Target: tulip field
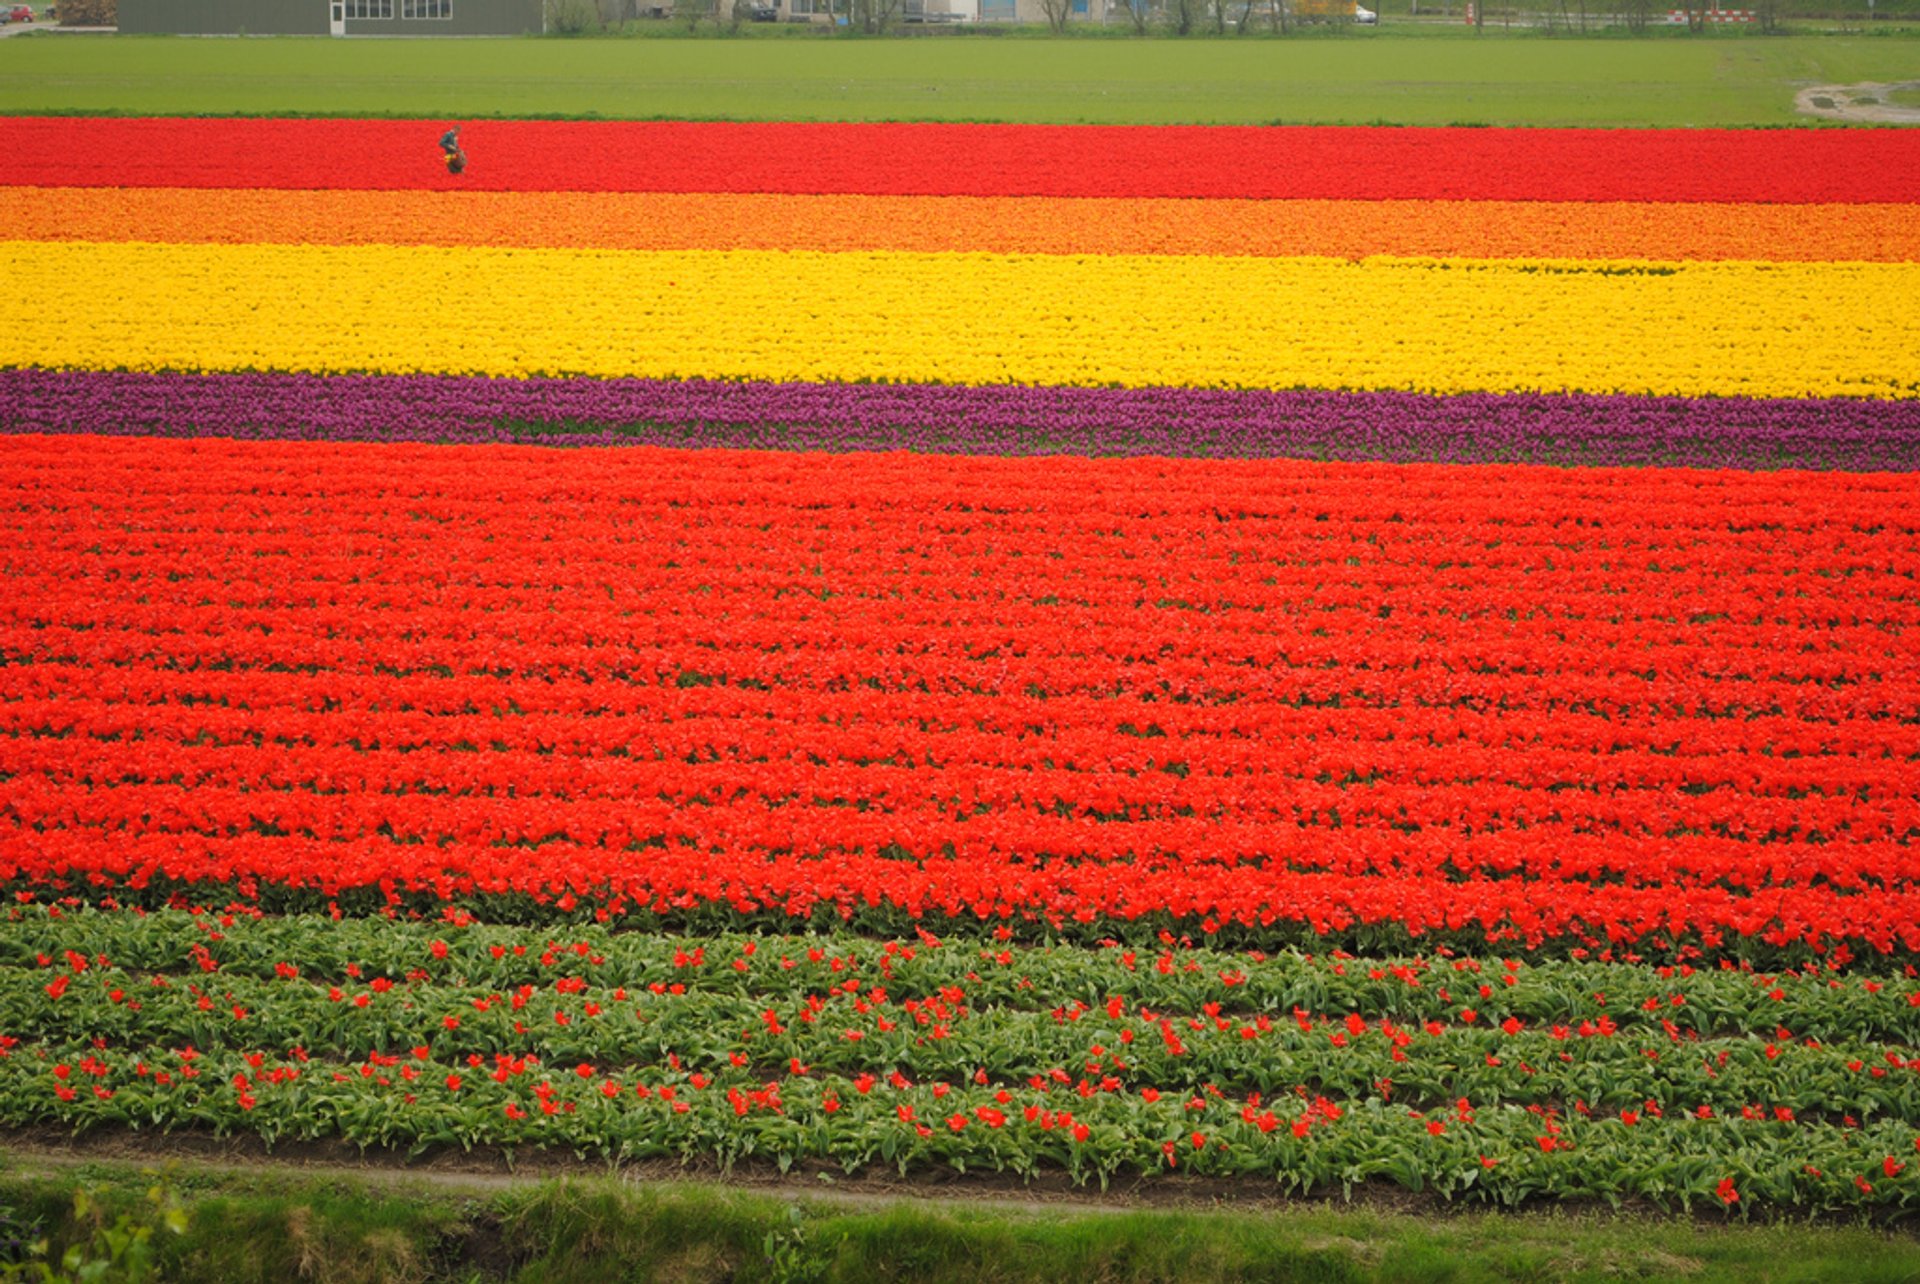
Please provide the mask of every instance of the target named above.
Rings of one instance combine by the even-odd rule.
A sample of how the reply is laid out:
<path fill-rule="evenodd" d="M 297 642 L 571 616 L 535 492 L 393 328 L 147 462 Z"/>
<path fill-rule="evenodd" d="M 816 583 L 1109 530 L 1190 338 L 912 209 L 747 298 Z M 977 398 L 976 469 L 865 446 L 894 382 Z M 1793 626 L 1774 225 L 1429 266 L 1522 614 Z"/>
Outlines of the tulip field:
<path fill-rule="evenodd" d="M 1335 1195 L 1374 1183 L 1499 1205 L 1563 1197 L 1718 1210 L 1901 1211 L 1920 1199 L 1920 319 L 1920 142 L 1914 131 L 1729 131 L 482 121 L 465 126 L 466 173 L 445 172 L 432 120 L 13 118 L 0 181 L 0 1003 L 0 1128 L 203 1133 L 421 1153 L 455 1149 L 905 1175 L 987 1171 L 1099 1184 L 1174 1173 Z"/>

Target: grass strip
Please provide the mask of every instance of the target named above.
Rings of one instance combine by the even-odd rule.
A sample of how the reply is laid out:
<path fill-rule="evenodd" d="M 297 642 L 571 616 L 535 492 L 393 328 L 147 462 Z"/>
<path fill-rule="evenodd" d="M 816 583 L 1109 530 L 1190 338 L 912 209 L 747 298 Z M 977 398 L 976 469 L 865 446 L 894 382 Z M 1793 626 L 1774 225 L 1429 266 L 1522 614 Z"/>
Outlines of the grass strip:
<path fill-rule="evenodd" d="M 1867 1227 L 1707 1226 L 1679 1219 L 1575 1213 L 1430 1218 L 1335 1207 L 1210 1211 L 1101 1210 L 1045 1204 L 971 1206 L 907 1199 L 848 1199 L 827 1191 L 785 1197 L 689 1183 L 636 1188 L 609 1180 L 571 1180 L 497 1189 L 416 1183 L 402 1196 L 386 1181 L 281 1177 L 192 1165 L 160 1174 L 114 1163 L 52 1170 L 17 1160 L 0 1177 L 0 1228 L 45 1235 L 55 1256 L 72 1244 L 103 1257 L 100 1229 L 117 1221 L 153 1227 L 160 1277 L 249 1281 L 606 1281 L 827 1281 L 908 1278 L 920 1281 L 1176 1281 L 1193 1279 L 1370 1281 L 1583 1280 L 1684 1277 L 1694 1281 L 1908 1280 L 1920 1266 L 1920 1244 Z M 159 1215 L 169 1201 L 184 1214 L 184 1231 L 169 1233 Z M 79 1188 L 89 1192 L 90 1209 L 76 1216 L 72 1199 Z"/>
<path fill-rule="evenodd" d="M 1798 125 L 1793 93 L 1808 83 L 1900 82 L 1913 77 L 1913 44 L 1909 39 L 1819 36 L 1585 41 L 1473 38 L 1470 27 L 1437 32 L 1391 27 L 1342 39 L 1197 41 L 940 39 L 796 40 L 194 40 L 50 37 L 6 40 L 0 48 L 0 111 L 32 113 L 409 115 L 808 120 L 952 120 L 1126 123 L 1364 123 L 1654 126 Z"/>

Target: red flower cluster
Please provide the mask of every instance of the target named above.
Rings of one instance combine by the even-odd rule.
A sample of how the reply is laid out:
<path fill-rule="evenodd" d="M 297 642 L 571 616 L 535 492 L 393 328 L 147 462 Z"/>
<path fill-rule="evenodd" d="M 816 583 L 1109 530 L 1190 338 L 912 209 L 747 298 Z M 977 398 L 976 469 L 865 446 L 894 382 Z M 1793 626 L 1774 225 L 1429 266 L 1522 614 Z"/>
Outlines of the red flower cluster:
<path fill-rule="evenodd" d="M 584 896 L 666 911 L 715 902 L 745 911 L 884 906 L 915 913 L 1091 919 L 1152 913 L 1330 931 L 1370 922 L 1521 937 L 1724 935 L 1920 948 L 1912 638 L 1920 479 L 1227 462 L 894 457 L 12 438 L 0 450 L 13 546 L 0 613 L 9 698 L 0 708 L 0 878 L 140 886 L 156 879 L 351 888 Z"/>
<path fill-rule="evenodd" d="M 461 138 L 474 163 L 459 177 L 447 174 L 434 145 L 444 121 L 0 117 L 8 142 L 6 182 L 21 186 L 197 187 L 309 189 L 833 193 L 885 195 L 1823 203 L 1920 201 L 1920 135 L 1900 130 L 1842 131 L 1522 129 L 795 123 L 474 121 Z"/>

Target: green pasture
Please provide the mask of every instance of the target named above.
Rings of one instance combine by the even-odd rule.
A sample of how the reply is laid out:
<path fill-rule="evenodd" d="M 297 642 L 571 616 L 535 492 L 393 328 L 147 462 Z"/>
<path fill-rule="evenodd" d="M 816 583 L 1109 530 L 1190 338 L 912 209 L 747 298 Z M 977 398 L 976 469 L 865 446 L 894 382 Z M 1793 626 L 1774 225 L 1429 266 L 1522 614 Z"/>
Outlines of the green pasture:
<path fill-rule="evenodd" d="M 1476 39 L 1468 27 L 1390 24 L 1378 32 L 1191 40 L 968 38 L 359 40 L 120 37 L 39 34 L 0 41 L 0 113 L 257 114 L 389 115 L 440 118 L 547 115 L 645 119 L 944 120 L 1087 123 L 1342 123 L 1647 126 L 1776 126 L 1807 123 L 1793 112 L 1793 93 L 1808 84 L 1920 80 L 1920 37 L 1725 34 L 1586 40 L 1490 32 Z"/>

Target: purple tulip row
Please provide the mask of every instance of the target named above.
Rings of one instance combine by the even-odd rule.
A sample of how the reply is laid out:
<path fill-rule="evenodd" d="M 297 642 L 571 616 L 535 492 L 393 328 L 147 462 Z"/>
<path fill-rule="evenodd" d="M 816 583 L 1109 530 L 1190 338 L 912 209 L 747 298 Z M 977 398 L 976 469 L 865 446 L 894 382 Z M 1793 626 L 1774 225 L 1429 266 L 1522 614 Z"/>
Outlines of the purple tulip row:
<path fill-rule="evenodd" d="M 154 374 L 0 370 L 0 431 L 288 439 L 469 442 L 536 441 L 573 445 L 653 444 L 674 446 L 1025 455 L 1133 455 L 1768 469 L 1783 468 L 1883 471 L 1920 469 L 1920 401 L 1691 399 L 1588 395 L 1512 395 L 939 386 L 277 374 Z"/>

